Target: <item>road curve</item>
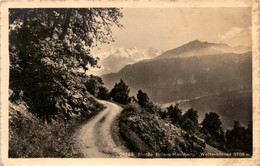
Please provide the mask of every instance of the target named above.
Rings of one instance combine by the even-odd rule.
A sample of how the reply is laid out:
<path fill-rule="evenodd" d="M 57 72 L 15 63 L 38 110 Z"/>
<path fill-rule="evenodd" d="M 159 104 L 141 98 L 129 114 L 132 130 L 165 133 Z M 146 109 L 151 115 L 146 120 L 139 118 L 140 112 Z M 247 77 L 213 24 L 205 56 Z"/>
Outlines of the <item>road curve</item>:
<path fill-rule="evenodd" d="M 76 136 L 75 136 L 79 149 L 84 156 L 84 157 L 91 158 L 102 158 L 106 157 L 110 158 L 121 157 L 127 157 L 128 150 L 123 146 L 118 143 L 116 143 L 112 137 L 112 125 L 115 124 L 114 122 L 122 110 L 122 107 L 119 106 L 113 103 L 101 100 L 97 100 L 106 106 L 106 109 L 105 109 L 97 115 L 90 120 L 89 122 L 84 125 L 76 132 Z"/>

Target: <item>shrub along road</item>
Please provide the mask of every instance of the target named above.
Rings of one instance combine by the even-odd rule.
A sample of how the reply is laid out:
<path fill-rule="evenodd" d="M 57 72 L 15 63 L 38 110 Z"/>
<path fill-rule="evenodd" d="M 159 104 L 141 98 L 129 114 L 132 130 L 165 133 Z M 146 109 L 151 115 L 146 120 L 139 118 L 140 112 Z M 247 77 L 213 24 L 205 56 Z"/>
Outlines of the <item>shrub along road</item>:
<path fill-rule="evenodd" d="M 91 157 L 95 158 L 106 157 L 127 157 L 124 155 L 128 153 L 128 151 L 125 147 L 114 141 L 112 137 L 112 126 L 118 115 L 119 115 L 123 108 L 113 103 L 101 100 L 97 100 L 102 104 L 103 104 L 107 107 L 106 108 L 87 123 L 80 128 L 75 134 L 75 138 L 79 149 L 84 156 L 85 157 Z"/>

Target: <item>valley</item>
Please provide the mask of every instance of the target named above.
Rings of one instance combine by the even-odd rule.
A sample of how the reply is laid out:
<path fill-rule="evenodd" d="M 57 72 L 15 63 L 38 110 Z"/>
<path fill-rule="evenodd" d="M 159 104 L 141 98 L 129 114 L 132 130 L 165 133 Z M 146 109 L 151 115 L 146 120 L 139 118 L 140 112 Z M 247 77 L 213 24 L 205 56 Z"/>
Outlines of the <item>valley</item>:
<path fill-rule="evenodd" d="M 218 113 L 221 117 L 220 118 L 222 122 L 222 126 L 224 130 L 233 128 L 234 122 L 236 120 L 241 122 L 243 126 L 247 126 L 251 122 L 252 118 L 252 112 L 249 110 L 252 110 L 252 94 L 249 90 L 244 92 L 229 92 L 221 94 L 213 94 L 196 97 L 191 99 L 181 100 L 173 102 L 161 104 L 157 104 L 160 106 L 165 109 L 172 104 L 175 105 L 175 104 L 179 104 L 180 109 L 184 111 L 189 110 L 187 109 L 192 108 L 198 111 L 199 118 L 199 122 L 202 122 L 203 118 L 204 118 L 206 113 L 210 112 L 214 112 Z"/>
<path fill-rule="evenodd" d="M 135 96 L 139 89 L 147 93 L 151 100 L 164 108 L 168 107 L 172 103 L 179 103 L 179 106 L 184 110 L 191 108 L 198 110 L 200 122 L 207 112 L 216 112 L 220 114 L 223 122 L 223 128 L 227 129 L 233 126 L 234 120 L 240 120 L 245 127 L 251 122 L 252 110 L 252 61 L 251 63 L 252 54 L 246 46 L 239 49 L 223 44 L 203 42 L 195 40 L 177 48 L 165 52 L 158 56 L 132 64 L 127 65 L 118 72 L 104 75 L 101 76 L 106 86 L 111 89 L 118 80 L 123 79 L 129 86 L 131 90 L 129 94 Z"/>

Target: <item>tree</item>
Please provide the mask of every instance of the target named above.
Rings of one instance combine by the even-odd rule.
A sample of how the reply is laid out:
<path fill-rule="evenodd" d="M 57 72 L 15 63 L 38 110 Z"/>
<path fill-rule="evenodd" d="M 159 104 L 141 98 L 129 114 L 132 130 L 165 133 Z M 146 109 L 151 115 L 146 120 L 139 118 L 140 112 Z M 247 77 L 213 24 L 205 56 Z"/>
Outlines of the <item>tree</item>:
<path fill-rule="evenodd" d="M 181 122 L 182 116 L 182 112 L 179 108 L 177 103 L 173 108 L 173 105 L 171 105 L 168 107 L 167 108 L 168 113 L 170 118 L 171 119 L 173 124 L 180 124 Z"/>
<path fill-rule="evenodd" d="M 252 142 L 253 142 L 252 135 L 252 120 L 248 125 L 247 129 L 246 130 L 245 140 L 245 144 L 244 148 L 245 152 L 250 153 L 248 154 L 252 155 L 252 147 L 253 149 Z"/>
<path fill-rule="evenodd" d="M 198 130 L 199 127 L 198 122 L 198 112 L 195 110 L 191 108 L 188 110 L 187 110 L 183 116 L 182 121 L 182 128 L 187 131 L 193 131 L 193 132 L 197 130 Z"/>
<path fill-rule="evenodd" d="M 198 119 L 199 115 L 198 117 L 198 111 L 193 109 L 194 108 L 189 108 L 191 109 L 187 110 L 187 112 L 185 112 L 184 116 L 183 114 L 184 117 L 189 119 L 194 122 L 194 124 L 198 125 L 196 124 L 198 124 Z"/>
<path fill-rule="evenodd" d="M 89 66 L 93 67 L 97 67 L 97 59 L 91 55 L 90 48 L 100 43 L 108 43 L 114 40 L 111 34 L 112 32 L 110 28 L 113 24 L 122 27 L 118 20 L 123 16 L 119 9 L 113 8 L 52 8 L 48 9 L 44 8 L 39 9 L 34 8 L 26 9 L 10 9 L 9 26 L 10 31 L 9 36 L 10 41 L 9 45 L 10 59 L 10 88 L 14 92 L 11 100 L 21 96 L 30 106 L 30 110 L 45 119 L 52 115 L 56 115 L 59 111 L 56 106 L 58 98 L 63 95 L 71 98 L 68 88 L 72 89 L 78 86 L 75 82 L 69 80 L 76 71 L 80 71 L 80 69 L 87 70 Z M 81 74 L 81 78 L 87 75 Z"/>
<path fill-rule="evenodd" d="M 234 121 L 234 125 L 232 130 L 227 130 L 226 133 L 226 147 L 232 152 L 240 152 L 238 151 L 246 152 L 250 154 L 252 154 L 252 133 L 250 127 L 250 126 L 246 129 L 245 127 L 241 125 L 239 121 Z"/>
<path fill-rule="evenodd" d="M 163 119 L 166 119 L 167 117 L 167 112 L 166 111 L 162 111 L 161 108 L 158 112 L 159 116 Z"/>
<path fill-rule="evenodd" d="M 138 103 L 141 107 L 147 107 L 149 104 L 149 99 L 148 95 L 140 90 L 139 90 L 137 95 L 137 99 Z"/>
<path fill-rule="evenodd" d="M 222 129 L 221 124 L 222 126 L 222 123 L 220 119 L 219 115 L 213 112 L 209 112 L 211 113 L 207 113 L 206 112 L 205 117 L 201 124 L 202 124 L 203 129 L 206 129 L 211 135 L 212 136 L 216 138 L 220 136 Z"/>
<path fill-rule="evenodd" d="M 114 88 L 111 90 L 110 95 L 111 96 L 113 101 L 123 104 L 128 104 L 131 100 L 129 96 L 130 90 L 129 88 L 121 78 L 120 81 L 120 82 L 115 84 Z"/>
<path fill-rule="evenodd" d="M 96 96 L 97 96 L 98 91 L 100 86 L 104 85 L 103 81 L 100 77 L 96 76 L 95 76 L 91 74 L 88 79 L 86 83 L 86 87 L 88 92 L 93 95 Z"/>
<path fill-rule="evenodd" d="M 102 86 L 99 86 L 98 89 L 97 98 L 104 100 L 108 100 L 109 98 L 109 96 L 108 89 Z"/>

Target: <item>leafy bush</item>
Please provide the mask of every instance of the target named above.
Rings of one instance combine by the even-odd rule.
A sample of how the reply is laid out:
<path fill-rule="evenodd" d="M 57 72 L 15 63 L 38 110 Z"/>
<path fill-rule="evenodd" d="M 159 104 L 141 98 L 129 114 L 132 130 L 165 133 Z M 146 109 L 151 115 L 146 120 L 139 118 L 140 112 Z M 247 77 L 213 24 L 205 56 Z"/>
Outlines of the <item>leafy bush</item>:
<path fill-rule="evenodd" d="M 90 99 L 88 110 L 80 113 L 83 116 L 71 117 L 71 120 L 58 119 L 54 120 L 50 123 L 46 123 L 29 112 L 28 111 L 28 106 L 23 102 L 17 100 L 17 104 L 10 102 L 9 119 L 9 158 L 28 158 L 51 157 L 57 157 L 61 158 L 64 157 L 68 158 L 73 157 L 83 157 L 79 150 L 74 147 L 75 143 L 73 137 L 74 132 L 81 124 L 85 122 L 105 107 L 96 102 Z"/>

